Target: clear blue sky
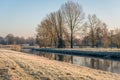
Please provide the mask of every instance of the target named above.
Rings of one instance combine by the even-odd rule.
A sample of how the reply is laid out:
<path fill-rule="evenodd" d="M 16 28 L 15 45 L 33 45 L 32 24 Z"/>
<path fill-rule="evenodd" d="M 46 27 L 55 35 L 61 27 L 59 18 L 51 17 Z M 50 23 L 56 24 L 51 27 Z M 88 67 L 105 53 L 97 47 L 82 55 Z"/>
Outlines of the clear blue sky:
<path fill-rule="evenodd" d="M 16 36 L 22 36 L 26 37 L 35 36 L 36 32 L 37 25 L 41 22 L 41 20 L 45 18 L 45 16 L 51 12 L 56 11 L 60 8 L 61 5 L 67 1 L 68 0 L 0 0 L 0 36 L 4 36 L 10 33 L 14 34 Z M 84 11 L 86 16 L 89 14 L 95 14 L 103 21 L 107 23 L 109 27 L 120 27 L 120 9 L 120 0 L 72 0 L 76 2 L 77 2 L 81 5 L 82 5 Z"/>

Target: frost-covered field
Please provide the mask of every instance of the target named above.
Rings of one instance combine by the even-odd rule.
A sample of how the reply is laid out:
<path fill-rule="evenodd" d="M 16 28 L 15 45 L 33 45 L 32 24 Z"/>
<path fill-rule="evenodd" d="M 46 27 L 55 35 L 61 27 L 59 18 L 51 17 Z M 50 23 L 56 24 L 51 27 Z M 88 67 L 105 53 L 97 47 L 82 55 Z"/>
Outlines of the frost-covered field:
<path fill-rule="evenodd" d="M 0 49 L 0 80 L 120 80 L 120 75 L 118 74 L 106 72 L 104 71 L 96 70 L 84 67 L 79 66 L 75 66 L 75 65 L 63 62 L 61 62 L 53 60 L 48 60 L 47 58 L 41 57 L 34 55 L 18 52 L 7 50 Z"/>

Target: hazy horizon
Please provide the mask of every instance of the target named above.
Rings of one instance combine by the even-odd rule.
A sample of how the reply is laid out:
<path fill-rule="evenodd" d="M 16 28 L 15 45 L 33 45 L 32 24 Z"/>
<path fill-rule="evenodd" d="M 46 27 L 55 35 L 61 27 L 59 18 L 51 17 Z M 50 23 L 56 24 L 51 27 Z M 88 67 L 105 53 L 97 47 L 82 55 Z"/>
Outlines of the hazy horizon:
<path fill-rule="evenodd" d="M 66 2 L 68 1 L 66 0 L 56 0 L 52 1 L 48 0 L 0 0 L 0 36 L 5 36 L 10 33 L 11 33 L 16 36 L 30 37 L 34 37 L 36 33 L 36 29 L 38 24 L 46 17 L 46 15 L 54 11 L 57 11 L 60 7 L 60 6 Z M 120 0 L 90 0 L 71 0 L 77 2 L 82 6 L 82 7 L 86 17 L 87 17 L 88 14 L 96 14 L 98 18 L 99 18 L 108 25 L 108 27 L 112 28 L 117 27 L 119 27 L 120 25 L 119 20 L 120 22 L 120 13 L 119 9 L 120 5 L 119 6 Z"/>

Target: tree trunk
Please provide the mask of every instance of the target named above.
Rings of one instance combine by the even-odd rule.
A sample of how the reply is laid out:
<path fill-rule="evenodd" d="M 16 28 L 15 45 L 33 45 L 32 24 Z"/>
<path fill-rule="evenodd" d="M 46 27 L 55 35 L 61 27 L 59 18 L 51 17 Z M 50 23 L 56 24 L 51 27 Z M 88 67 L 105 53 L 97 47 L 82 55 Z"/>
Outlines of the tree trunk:
<path fill-rule="evenodd" d="M 71 48 L 73 48 L 73 34 L 71 30 L 71 44 L 70 42 Z"/>
<path fill-rule="evenodd" d="M 65 48 L 65 44 L 63 39 L 62 38 L 58 38 L 58 46 L 56 47 L 61 48 Z M 58 55 L 58 60 L 60 61 L 64 61 L 64 55 Z"/>

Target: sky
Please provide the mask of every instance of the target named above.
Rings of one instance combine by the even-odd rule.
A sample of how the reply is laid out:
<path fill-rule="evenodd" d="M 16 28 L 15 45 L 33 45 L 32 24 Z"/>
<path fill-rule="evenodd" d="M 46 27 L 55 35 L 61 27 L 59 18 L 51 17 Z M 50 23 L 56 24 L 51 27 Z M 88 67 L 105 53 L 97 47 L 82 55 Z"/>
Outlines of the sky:
<path fill-rule="evenodd" d="M 36 33 L 36 29 L 38 24 L 50 13 L 58 10 L 61 6 L 63 4 L 69 0 L 0 0 L 0 36 L 4 36 L 3 37 L 10 33 L 11 33 L 16 36 L 25 37 L 35 37 Z M 82 7 L 84 12 L 86 17 L 87 17 L 88 14 L 96 14 L 99 19 L 100 19 L 107 24 L 109 28 L 113 29 L 114 28 L 120 27 L 120 9 L 120 0 L 73 0 L 71 1 L 78 2 Z"/>

